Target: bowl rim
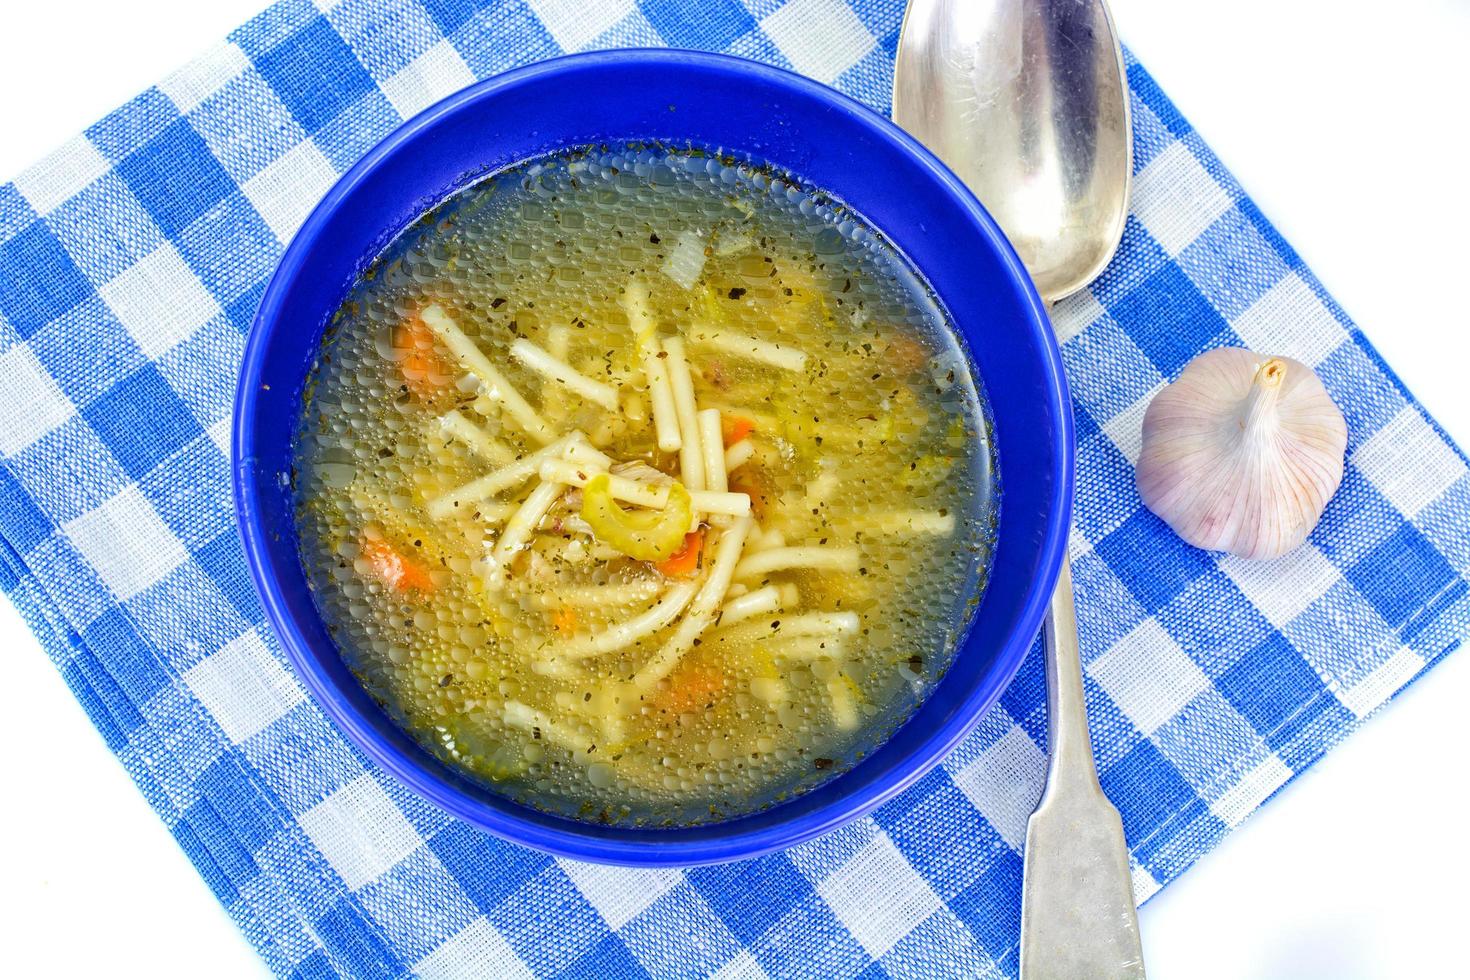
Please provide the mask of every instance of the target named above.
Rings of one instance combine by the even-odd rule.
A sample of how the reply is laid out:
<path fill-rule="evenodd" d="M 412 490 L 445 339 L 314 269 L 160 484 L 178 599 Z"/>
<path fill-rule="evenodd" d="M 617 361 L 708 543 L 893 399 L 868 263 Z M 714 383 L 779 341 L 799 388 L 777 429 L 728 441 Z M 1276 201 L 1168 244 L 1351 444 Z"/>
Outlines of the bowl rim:
<path fill-rule="evenodd" d="M 970 190 L 935 155 L 897 125 L 842 92 L 794 72 L 731 55 L 671 48 L 625 48 L 555 57 L 504 72 L 468 86 L 420 111 L 378 142 L 335 182 L 294 234 L 265 289 L 244 347 L 232 419 L 231 454 L 235 511 L 250 576 L 272 631 L 314 700 L 357 748 L 408 788 L 445 811 L 505 840 L 560 857 L 615 865 L 681 867 L 755 858 L 815 839 L 869 813 L 921 779 L 968 735 L 1009 685 L 1041 627 L 1066 550 L 1073 498 L 1075 448 L 1070 398 L 1059 349 L 1045 305 L 1007 238 Z M 267 338 L 279 323 L 287 288 L 319 234 L 343 200 L 381 164 L 442 119 L 477 101 L 580 67 L 625 66 L 634 61 L 664 68 L 692 66 L 765 82 L 825 104 L 827 109 L 856 117 L 881 138 L 899 147 L 936 181 L 990 246 L 1019 290 L 1047 384 L 1043 393 L 1056 421 L 1046 454 L 1058 463 L 1038 553 L 1037 574 L 990 669 L 955 705 L 948 718 L 882 777 L 817 810 L 761 828 L 692 841 L 637 841 L 599 837 L 600 825 L 576 820 L 580 832 L 549 827 L 484 805 L 401 754 L 374 725 L 347 702 L 287 608 L 282 585 L 269 570 L 267 531 L 253 503 L 260 490 L 255 468 L 249 465 L 259 378 L 266 360 Z M 902 251 L 900 237 L 885 232 Z M 974 619 L 959 642 L 965 644 Z"/>

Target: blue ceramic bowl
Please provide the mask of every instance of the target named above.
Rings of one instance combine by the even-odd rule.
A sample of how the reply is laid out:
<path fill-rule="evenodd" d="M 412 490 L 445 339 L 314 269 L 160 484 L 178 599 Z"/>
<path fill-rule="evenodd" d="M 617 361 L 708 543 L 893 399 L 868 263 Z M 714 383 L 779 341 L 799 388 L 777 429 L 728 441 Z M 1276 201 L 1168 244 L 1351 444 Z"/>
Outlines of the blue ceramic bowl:
<path fill-rule="evenodd" d="M 1071 500 L 1073 435 L 1059 355 L 1037 294 L 1002 232 L 958 179 L 916 141 L 876 114 L 831 89 L 793 74 L 729 57 L 670 50 L 627 50 L 563 58 L 520 69 L 465 89 L 410 120 L 370 152 L 339 181 L 297 232 L 265 294 L 244 354 L 233 432 L 236 508 L 250 571 L 278 639 L 318 703 L 368 756 L 421 795 L 453 814 L 513 842 L 577 859 L 635 865 L 689 865 L 753 857 L 818 836 L 870 811 L 917 780 L 958 743 L 1007 685 L 1037 632 L 1064 552 Z M 297 552 L 289 483 L 293 434 L 304 381 L 325 324 L 359 273 L 391 238 L 431 206 L 471 180 L 527 158 L 575 145 L 631 140 L 700 145 L 775 164 L 842 200 L 888 237 L 922 273 L 948 310 L 978 369 L 991 410 L 1001 489 L 997 538 L 989 584 L 954 662 L 927 700 L 891 738 L 850 770 L 796 799 L 726 822 L 678 828 L 605 827 L 554 816 L 514 803 L 459 773 L 418 746 L 369 696 L 344 664 L 314 606 Z"/>

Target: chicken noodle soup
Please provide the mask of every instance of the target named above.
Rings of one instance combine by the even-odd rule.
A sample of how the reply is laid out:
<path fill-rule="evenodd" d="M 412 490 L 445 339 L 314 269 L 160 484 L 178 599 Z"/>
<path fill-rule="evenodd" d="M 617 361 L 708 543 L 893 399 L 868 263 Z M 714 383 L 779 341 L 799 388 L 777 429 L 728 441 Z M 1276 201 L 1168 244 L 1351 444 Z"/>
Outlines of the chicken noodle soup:
<path fill-rule="evenodd" d="M 784 176 L 702 152 L 645 146 L 579 149 L 516 167 L 461 191 L 410 228 L 365 273 L 331 323 L 304 395 L 294 476 L 302 560 L 326 625 L 365 687 L 425 746 L 516 800 L 596 822 L 683 823 L 740 815 L 809 788 L 860 759 L 910 713 L 945 667 L 982 586 L 992 528 L 990 455 L 975 381 L 934 300 L 892 247 L 851 212 Z"/>

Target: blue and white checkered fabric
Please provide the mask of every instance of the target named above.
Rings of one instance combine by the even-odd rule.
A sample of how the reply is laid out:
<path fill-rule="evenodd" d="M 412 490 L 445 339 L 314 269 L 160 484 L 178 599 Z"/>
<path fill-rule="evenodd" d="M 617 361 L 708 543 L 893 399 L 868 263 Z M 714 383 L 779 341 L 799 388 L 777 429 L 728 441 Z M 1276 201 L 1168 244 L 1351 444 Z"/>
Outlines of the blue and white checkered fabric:
<path fill-rule="evenodd" d="M 1014 977 L 1022 833 L 1043 777 L 1043 671 L 1034 655 L 974 736 L 910 791 L 844 831 L 761 861 L 681 872 L 610 869 L 551 859 L 489 838 L 407 793 L 357 754 L 308 699 L 281 659 L 247 579 L 231 511 L 226 446 L 237 361 L 263 286 L 291 233 L 334 178 L 402 119 L 474 79 L 571 49 L 666 44 L 724 50 L 800 70 L 886 111 L 900 0 L 500 0 L 347 0 L 339 4 L 286 0 L 0 189 L 0 580 L 139 787 L 272 969 L 283 976 L 568 977 Z M 1465 458 L 1417 404 L 1138 64 L 1129 64 L 1137 135 L 1135 204 L 1121 252 L 1102 279 L 1055 311 L 1076 402 L 1081 479 L 1072 548 L 1093 732 L 1103 782 L 1125 817 L 1140 901 L 1174 878 L 1275 791 L 1462 639 L 1470 622 L 1470 479 Z M 1144 405 L 1197 352 L 1224 344 L 1289 355 L 1315 366 L 1350 423 L 1346 480 L 1308 544 L 1272 564 L 1224 559 L 1186 547 L 1140 506 L 1132 478 Z"/>

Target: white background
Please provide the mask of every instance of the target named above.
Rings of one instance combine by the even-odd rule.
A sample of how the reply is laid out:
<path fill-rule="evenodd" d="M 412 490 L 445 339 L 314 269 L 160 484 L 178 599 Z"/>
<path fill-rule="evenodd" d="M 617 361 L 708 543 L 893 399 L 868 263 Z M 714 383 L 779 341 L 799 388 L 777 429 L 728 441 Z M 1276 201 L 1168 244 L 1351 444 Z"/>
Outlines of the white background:
<path fill-rule="evenodd" d="M 1463 0 L 1233 0 L 1229 3 L 1112 0 L 1125 40 L 1429 409 L 1463 445 L 1470 445 L 1470 314 L 1460 288 L 1470 262 L 1470 136 L 1464 99 L 1470 94 L 1470 4 Z M 1465 714 L 1470 707 L 1470 651 L 1450 658 L 1249 821 L 1142 912 L 1146 959 L 1153 980 L 1232 978 L 1363 978 L 1447 976 L 1463 970 L 1464 889 L 1470 870 L 1464 823 Z M 0 817 L 5 858 L 0 897 L 0 937 L 11 976 L 263 977 L 266 971 L 100 740 L 15 612 L 0 600 L 5 709 L 0 714 L 7 800 Z M 0 15 L 0 177 L 3 181 L 257 12 L 262 0 L 150 0 L 146 3 L 81 0 L 9 5 Z"/>

